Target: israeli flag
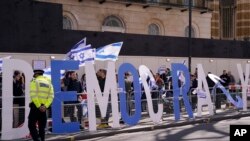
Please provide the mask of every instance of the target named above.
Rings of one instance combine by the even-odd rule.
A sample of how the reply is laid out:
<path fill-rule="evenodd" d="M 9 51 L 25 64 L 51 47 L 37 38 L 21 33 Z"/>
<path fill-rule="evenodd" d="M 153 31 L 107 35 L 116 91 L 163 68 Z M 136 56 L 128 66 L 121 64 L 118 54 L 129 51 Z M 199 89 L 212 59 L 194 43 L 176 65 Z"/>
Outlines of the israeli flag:
<path fill-rule="evenodd" d="M 86 37 L 84 38 L 76 44 L 73 47 L 66 55 L 65 60 L 73 60 L 80 61 L 80 65 L 79 65 L 80 67 L 85 65 L 85 62 L 88 61 L 94 63 L 95 57 L 95 49 L 92 49 L 90 44 L 88 45 L 86 45 Z"/>
<path fill-rule="evenodd" d="M 44 73 L 43 76 L 45 76 L 51 79 L 51 67 L 49 67 L 44 69 L 43 68 Z M 60 73 L 61 74 L 60 76 L 61 80 L 64 76 L 65 70 L 61 70 Z"/>
<path fill-rule="evenodd" d="M 72 60 L 72 50 L 74 50 L 78 48 L 85 48 L 86 46 L 86 37 L 84 38 L 74 45 L 70 51 L 66 54 L 65 60 Z"/>
<path fill-rule="evenodd" d="M 116 61 L 118 58 L 119 53 L 123 44 L 123 42 L 116 42 L 118 43 L 113 43 L 97 49 L 96 52 L 96 56 L 95 60 L 105 61 L 107 60 Z"/>
<path fill-rule="evenodd" d="M 78 42 L 78 43 L 74 45 L 72 49 L 75 49 L 81 47 L 85 47 L 86 45 L 86 37 L 84 38 Z"/>
<path fill-rule="evenodd" d="M 2 71 L 3 59 L 11 59 L 11 56 L 5 56 L 7 57 L 0 58 L 0 74 Z"/>
<path fill-rule="evenodd" d="M 94 63 L 95 57 L 95 49 L 93 49 L 92 50 L 91 45 L 87 45 L 85 46 L 79 47 L 75 49 L 72 49 L 71 52 L 71 60 L 75 60 L 80 61 L 80 65 L 78 66 L 84 66 L 85 64 L 85 62 L 90 62 Z"/>
<path fill-rule="evenodd" d="M 51 78 L 51 67 L 49 67 L 44 69 L 43 68 L 44 74 L 43 75 L 49 78 Z"/>

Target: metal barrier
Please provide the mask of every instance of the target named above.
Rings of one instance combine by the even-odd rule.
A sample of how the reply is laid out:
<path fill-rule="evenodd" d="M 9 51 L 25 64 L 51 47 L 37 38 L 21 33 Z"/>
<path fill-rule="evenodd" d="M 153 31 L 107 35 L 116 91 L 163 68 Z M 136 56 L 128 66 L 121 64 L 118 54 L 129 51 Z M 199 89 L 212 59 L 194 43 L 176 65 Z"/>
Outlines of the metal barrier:
<path fill-rule="evenodd" d="M 62 107 L 63 112 L 62 117 L 63 117 L 62 122 L 70 122 L 77 121 L 81 124 L 83 129 L 88 129 L 88 122 L 87 105 L 86 94 L 81 94 L 81 101 L 71 102 L 63 102 Z M 173 90 L 167 90 L 161 91 L 155 90 L 151 92 L 152 100 L 154 112 L 157 112 L 158 108 L 158 103 L 162 103 L 164 108 L 162 119 L 169 117 L 174 117 L 173 100 Z M 240 110 L 229 104 L 223 93 L 218 89 L 210 88 L 211 97 L 215 108 L 214 109 L 215 112 L 220 109 L 231 109 L 235 111 Z M 97 127 L 104 128 L 109 127 L 110 124 L 112 124 L 112 119 L 111 104 L 109 100 L 108 110 L 106 118 L 100 118 L 100 115 L 98 115 L 98 108 L 99 106 L 96 102 L 97 122 Z M 133 91 L 126 93 L 128 112 L 131 115 L 133 115 L 135 110 L 135 104 L 134 95 Z M 14 112 L 18 110 L 18 118 L 14 116 L 13 128 L 17 119 L 18 119 L 18 123 L 16 127 L 21 126 L 24 120 L 24 106 L 14 106 Z M 145 91 L 142 91 L 142 98 L 141 102 L 142 110 L 142 119 L 150 118 L 149 116 L 146 97 L 143 97 Z M 190 89 L 188 96 L 194 112 L 196 111 L 197 98 L 197 94 L 192 93 L 195 89 Z M 240 86 L 235 87 L 237 88 L 230 87 L 226 88 L 235 99 L 235 95 L 242 96 L 242 87 Z M 51 108 L 48 111 L 48 124 L 47 129 L 49 132 L 53 123 L 51 117 Z M 179 97 L 180 105 L 180 110 L 182 114 L 186 113 L 184 104 L 181 96 Z M 2 107 L 0 107 L 0 118 L 2 115 Z M 106 124 L 109 125 L 104 127 L 102 126 L 98 126 L 102 124 Z M 30 98 L 28 97 L 14 97 L 17 98 Z M 153 124 L 155 123 L 149 122 L 147 124 Z M 86 132 L 89 130 L 84 130 L 82 131 Z M 121 124 L 123 124 L 122 119 L 121 120 Z M 0 122 L 0 129 L 1 127 L 1 120 Z M 248 91 L 248 95 L 249 93 L 250 91 Z M 250 99 L 250 95 L 249 96 Z"/>

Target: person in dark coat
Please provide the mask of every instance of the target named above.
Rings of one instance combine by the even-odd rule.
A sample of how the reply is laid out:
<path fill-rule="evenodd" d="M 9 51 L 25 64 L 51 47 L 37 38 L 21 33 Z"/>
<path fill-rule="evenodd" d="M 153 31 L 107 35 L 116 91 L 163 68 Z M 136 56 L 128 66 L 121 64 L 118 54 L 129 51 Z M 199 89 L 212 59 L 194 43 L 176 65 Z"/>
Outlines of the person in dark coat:
<path fill-rule="evenodd" d="M 109 120 L 110 115 L 111 111 L 110 98 L 111 98 L 109 94 L 109 101 L 106 114 L 106 117 L 104 118 L 101 117 L 100 109 L 97 105 L 96 108 L 96 114 L 99 115 L 97 116 L 101 118 L 101 124 L 98 125 L 97 128 L 108 128 L 110 127 L 108 122 Z M 104 69 L 100 69 L 99 71 L 98 69 L 97 75 L 99 86 L 102 93 L 104 92 L 105 85 L 106 79 L 106 75 L 107 71 Z"/>
<path fill-rule="evenodd" d="M 76 91 L 78 95 L 77 96 L 78 100 L 76 101 L 65 102 L 68 104 L 73 104 L 72 106 L 68 106 L 68 114 L 69 112 L 71 122 L 75 122 L 78 121 L 81 125 L 82 115 L 82 108 L 80 104 L 80 100 L 81 98 L 79 94 L 80 93 L 84 92 L 83 91 L 81 84 L 81 83 L 77 78 L 77 73 L 75 71 L 71 71 L 69 74 L 69 77 L 67 87 L 67 91 Z M 74 109 L 76 105 L 77 109 L 77 117 L 78 118 L 74 117 Z M 82 126 L 79 127 L 82 128 Z"/>
<path fill-rule="evenodd" d="M 24 93 L 23 82 L 24 84 L 23 80 L 22 75 L 20 71 L 14 71 L 13 78 L 13 98 L 14 96 L 13 103 L 14 107 L 13 112 L 13 116 L 14 114 L 13 119 L 14 117 L 13 122 L 13 127 L 15 128 L 19 126 L 21 121 L 21 114 L 25 114 L 20 112 L 22 111 L 20 107 L 20 106 L 24 106 Z"/>
<path fill-rule="evenodd" d="M 227 73 L 226 70 L 223 70 L 223 74 L 219 77 L 225 82 L 221 82 L 222 85 L 226 88 L 228 88 L 230 82 L 230 78 Z"/>
<path fill-rule="evenodd" d="M 195 90 L 198 86 L 197 76 L 196 78 L 197 75 L 194 74 L 192 75 L 191 76 L 191 88 L 190 86 L 191 94 L 192 107 L 193 111 L 197 106 L 197 93 L 198 92 L 194 93 Z"/>

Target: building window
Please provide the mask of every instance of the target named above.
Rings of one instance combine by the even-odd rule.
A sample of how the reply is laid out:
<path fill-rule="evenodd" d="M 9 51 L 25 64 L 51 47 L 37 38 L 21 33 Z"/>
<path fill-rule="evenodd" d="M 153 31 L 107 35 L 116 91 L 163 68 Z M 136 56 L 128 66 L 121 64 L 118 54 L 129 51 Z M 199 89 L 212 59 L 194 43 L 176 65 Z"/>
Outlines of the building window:
<path fill-rule="evenodd" d="M 193 27 L 192 25 L 191 28 L 191 37 L 194 38 L 196 37 L 194 28 Z M 189 27 L 188 25 L 185 29 L 185 37 L 189 37 Z"/>
<path fill-rule="evenodd" d="M 235 9 L 235 0 L 220 0 L 220 12 L 221 28 L 221 37 L 225 39 L 229 39 L 234 38 L 234 25 Z"/>
<path fill-rule="evenodd" d="M 192 0 L 192 6 L 196 6 L 197 0 Z M 189 0 L 184 0 L 184 5 L 189 5 Z"/>
<path fill-rule="evenodd" d="M 72 29 L 72 21 L 70 20 L 71 19 L 66 16 L 63 16 L 63 29 Z"/>
<path fill-rule="evenodd" d="M 147 0 L 147 2 L 154 3 L 156 3 L 160 1 L 158 0 Z"/>
<path fill-rule="evenodd" d="M 119 32 L 125 33 L 123 32 L 125 32 L 124 25 L 122 21 L 122 19 L 121 21 L 118 17 L 111 15 L 113 16 L 109 16 L 105 18 L 103 23 L 102 30 L 103 31 Z"/>
<path fill-rule="evenodd" d="M 122 21 L 118 18 L 115 16 L 111 16 L 107 17 L 104 21 L 104 25 L 103 23 L 104 26 L 117 27 L 123 27 Z"/>
<path fill-rule="evenodd" d="M 148 27 L 148 34 L 151 35 L 160 35 L 160 31 L 159 26 L 153 23 L 152 25 L 151 23 Z"/>

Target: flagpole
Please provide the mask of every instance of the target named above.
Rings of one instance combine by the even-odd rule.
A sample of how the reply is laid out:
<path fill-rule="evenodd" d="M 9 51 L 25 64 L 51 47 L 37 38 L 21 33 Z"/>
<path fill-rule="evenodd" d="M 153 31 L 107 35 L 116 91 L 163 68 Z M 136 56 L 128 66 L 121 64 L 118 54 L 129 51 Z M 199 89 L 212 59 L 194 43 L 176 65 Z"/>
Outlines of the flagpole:
<path fill-rule="evenodd" d="M 192 46 L 191 48 L 192 39 L 191 41 L 192 37 L 190 36 L 192 36 L 191 32 L 192 26 L 192 0 L 189 0 L 189 29 L 188 44 L 188 67 L 190 74 L 191 72 L 191 64 L 192 50 Z"/>

